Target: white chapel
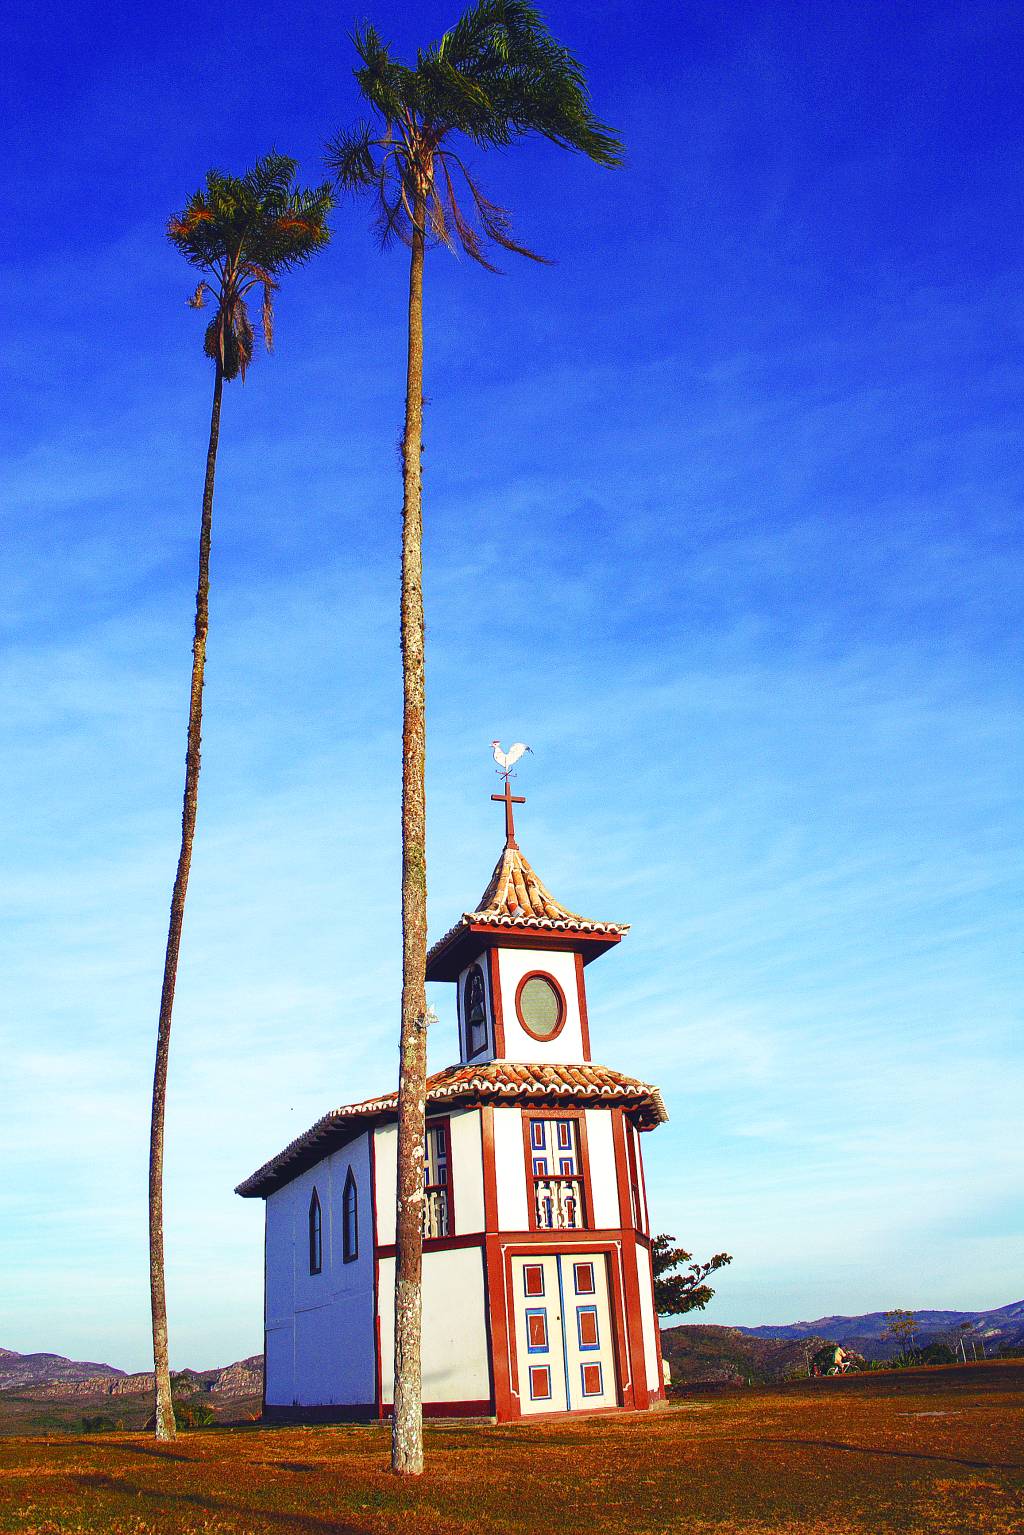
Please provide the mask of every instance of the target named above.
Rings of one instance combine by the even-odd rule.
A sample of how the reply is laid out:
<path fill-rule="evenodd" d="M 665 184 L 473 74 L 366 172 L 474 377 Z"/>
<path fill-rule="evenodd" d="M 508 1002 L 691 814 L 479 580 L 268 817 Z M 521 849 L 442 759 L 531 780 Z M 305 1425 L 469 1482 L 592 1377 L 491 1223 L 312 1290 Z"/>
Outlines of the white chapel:
<path fill-rule="evenodd" d="M 517 847 L 511 790 L 505 781 L 506 846 L 479 903 L 434 944 L 427 957 L 427 979 L 457 986 L 458 1061 L 428 1078 L 422 1358 L 424 1413 L 514 1420 L 527 1415 L 611 1409 L 643 1410 L 664 1397 L 642 1150 L 643 1134 L 668 1119 L 658 1089 L 591 1060 L 585 968 L 621 942 L 626 926 L 582 918 L 556 901 Z M 265 1418 L 272 1421 L 346 1421 L 385 1417 L 392 1406 L 397 1094 L 389 1094 L 334 1109 L 237 1187 L 238 1195 L 265 1199 Z"/>

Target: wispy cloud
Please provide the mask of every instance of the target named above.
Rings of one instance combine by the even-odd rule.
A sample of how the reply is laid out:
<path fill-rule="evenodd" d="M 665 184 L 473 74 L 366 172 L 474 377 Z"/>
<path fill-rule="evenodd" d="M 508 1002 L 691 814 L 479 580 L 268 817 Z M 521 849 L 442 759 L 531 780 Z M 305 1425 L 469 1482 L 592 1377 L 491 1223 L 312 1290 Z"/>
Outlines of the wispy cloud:
<path fill-rule="evenodd" d="M 426 466 L 431 930 L 440 931 L 483 890 L 499 842 L 486 748 L 496 734 L 531 741 L 521 840 L 543 877 L 574 908 L 634 924 L 621 949 L 587 970 L 596 1054 L 663 1087 L 673 1120 L 646 1141 L 654 1219 L 697 1252 L 734 1251 L 708 1319 L 751 1322 L 889 1304 L 987 1305 L 1019 1295 L 1020 699 L 1020 300 L 1017 129 L 941 116 L 964 84 L 930 24 L 896 37 L 875 19 L 822 11 L 809 31 L 779 14 L 670 18 L 657 81 L 623 11 L 560 17 L 591 63 L 596 94 L 629 131 L 631 167 L 612 181 L 541 144 L 487 162 L 488 183 L 557 266 L 517 265 L 500 281 L 438 253 L 429 267 Z M 157 992 L 178 829 L 198 503 L 211 386 L 183 270 L 162 238 L 163 221 L 211 163 L 245 164 L 270 135 L 316 165 L 341 77 L 315 20 L 269 18 L 225 96 L 219 21 L 187 43 L 193 107 L 184 121 L 173 89 L 185 44 L 156 12 L 96 46 L 72 17 L 60 43 L 73 69 L 24 14 L 24 130 L 10 172 L 15 207 L 57 187 L 66 218 L 13 229 L 3 269 L 9 297 L 2 495 L 10 558 L 0 575 L 5 720 L 2 884 L 0 1344 L 146 1363 L 145 1162 Z M 402 272 L 345 212 L 332 253 L 281 290 L 277 348 L 224 403 L 201 806 L 172 1048 L 167 1187 L 175 1362 L 212 1363 L 260 1345 L 260 1211 L 231 1194 L 236 1181 L 330 1107 L 377 1090 L 395 1077 L 399 925 L 396 433 L 402 405 Z M 965 67 L 991 105 L 1006 14 L 984 6 Z M 452 997 L 437 987 L 433 1063 L 453 1052 Z M 385 2 L 383 21 L 402 46 L 431 19 Z M 670 153 L 657 128 L 659 100 L 678 117 L 687 153 Z M 946 87 L 908 98 L 902 67 Z M 61 1266 L 37 1257 L 59 1228 Z"/>

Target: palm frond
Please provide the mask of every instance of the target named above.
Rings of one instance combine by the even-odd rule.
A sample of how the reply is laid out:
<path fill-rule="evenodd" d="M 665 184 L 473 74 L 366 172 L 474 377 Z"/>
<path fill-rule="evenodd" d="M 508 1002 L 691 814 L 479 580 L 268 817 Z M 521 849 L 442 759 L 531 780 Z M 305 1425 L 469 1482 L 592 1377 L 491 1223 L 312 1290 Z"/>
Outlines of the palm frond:
<path fill-rule="evenodd" d="M 250 191 L 256 204 L 282 202 L 290 197 L 298 163 L 289 157 L 272 152 L 266 156 L 257 159 L 256 163 L 243 179 L 245 185 Z"/>
<path fill-rule="evenodd" d="M 372 25 L 368 24 L 352 32 L 351 39 L 364 67 L 353 72 L 363 94 L 385 121 L 392 121 L 400 117 L 410 95 L 414 93 L 414 71 L 392 60 L 389 46 L 384 43 Z"/>
<path fill-rule="evenodd" d="M 378 146 L 369 123 L 363 122 L 351 130 L 339 134 L 327 143 L 326 164 L 335 175 L 339 188 L 348 191 L 362 190 L 374 184 L 377 178 L 376 165 L 373 152 Z"/>
<path fill-rule="evenodd" d="M 574 55 L 554 38 L 532 0 L 477 0 L 433 46 L 419 52 L 415 68 L 399 63 L 371 24 L 356 31 L 352 39 L 362 66 L 353 71 L 377 125 L 367 122 L 329 142 L 328 163 L 340 190 L 368 191 L 377 203 L 375 225 L 382 244 L 412 238 L 412 202 L 425 197 L 428 237 L 491 267 L 483 253 L 486 242 L 536 261 L 546 260 L 512 238 L 510 214 L 485 196 L 457 157 L 453 160 L 465 178 L 473 204 L 471 218 L 460 207 L 446 161 L 449 135 L 460 132 L 482 148 L 507 146 L 526 135 L 537 134 L 606 166 L 622 164 L 623 147 L 616 133 L 594 115 L 584 70 Z"/>
<path fill-rule="evenodd" d="M 273 341 L 272 299 L 279 275 L 307 262 L 330 238 L 328 219 L 335 198 L 330 181 L 313 188 L 295 187 L 296 161 L 275 152 L 259 159 L 243 177 L 232 177 L 214 169 L 207 173 L 205 186 L 193 194 L 182 212 L 173 216 L 167 226 L 168 237 L 192 265 L 204 273 L 189 303 L 202 308 L 210 295 L 218 308 L 205 333 L 204 345 L 207 355 L 221 363 L 226 380 L 244 376 L 253 356 L 254 336 L 244 294 L 257 283 L 263 287 L 262 327 L 269 350 Z"/>

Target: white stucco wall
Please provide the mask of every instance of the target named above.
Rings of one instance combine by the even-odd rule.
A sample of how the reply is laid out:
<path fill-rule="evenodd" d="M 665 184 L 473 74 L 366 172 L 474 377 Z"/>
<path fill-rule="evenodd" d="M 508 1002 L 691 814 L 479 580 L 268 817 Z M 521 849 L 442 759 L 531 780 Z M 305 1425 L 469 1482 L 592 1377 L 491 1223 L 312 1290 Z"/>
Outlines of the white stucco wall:
<path fill-rule="evenodd" d="M 584 1060 L 577 979 L 574 953 L 561 951 L 499 948 L 497 952 L 505 1045 L 505 1058 L 512 1061 L 528 1062 L 579 1063 Z M 551 975 L 564 993 L 566 1005 L 566 1021 L 558 1035 L 549 1041 L 540 1041 L 525 1032 L 519 1021 L 515 1005 L 517 987 L 523 976 L 532 971 L 538 971 Z"/>
<path fill-rule="evenodd" d="M 378 1127 L 374 1132 L 374 1148 L 376 1171 L 376 1199 L 377 1241 L 380 1246 L 394 1245 L 395 1239 L 395 1205 L 397 1182 L 397 1123 Z"/>
<path fill-rule="evenodd" d="M 591 1186 L 592 1216 L 593 1225 L 600 1229 L 619 1228 L 620 1215 L 616 1176 L 613 1135 L 612 1110 L 607 1108 L 593 1108 L 585 1111 Z"/>
<path fill-rule="evenodd" d="M 484 1213 L 482 1143 L 479 1109 L 455 1110 L 446 1115 L 450 1123 L 454 1225 L 451 1235 L 484 1231 Z M 395 1210 L 397 1167 L 397 1124 L 380 1126 L 374 1131 L 376 1168 L 377 1238 L 379 1246 L 392 1246 L 395 1241 Z M 439 1116 L 430 1115 L 431 1122 Z"/>
<path fill-rule="evenodd" d="M 652 1268 L 648 1249 L 638 1243 L 636 1247 L 636 1256 L 646 1371 L 646 1380 L 649 1391 L 656 1391 L 661 1385 L 658 1363 L 656 1340 L 657 1321 L 654 1309 L 652 1287 Z"/>
<path fill-rule="evenodd" d="M 372 1403 L 375 1396 L 372 1200 L 367 1133 L 362 1135 L 267 1198 L 267 1400 L 270 1405 L 351 1405 Z M 346 1264 L 342 1255 L 342 1197 L 350 1166 L 357 1184 L 358 1257 Z M 314 1186 L 320 1199 L 322 1218 L 322 1270 L 310 1275 L 308 1253 L 308 1211 Z"/>
<path fill-rule="evenodd" d="M 474 1109 L 453 1111 L 449 1117 L 452 1164 L 452 1184 L 455 1218 L 454 1234 L 463 1234 L 483 1231 L 485 1227 L 481 1121 L 480 1110 Z"/>
<path fill-rule="evenodd" d="M 526 1184 L 525 1155 L 521 1110 L 517 1107 L 494 1106 L 493 1112 L 498 1228 L 505 1231 L 529 1231 L 528 1197 Z"/>
<path fill-rule="evenodd" d="M 636 1159 L 638 1192 L 641 1212 L 641 1230 L 650 1235 L 650 1217 L 645 1198 L 645 1183 L 643 1171 L 642 1135 L 635 1127 L 627 1123 L 627 1134 L 632 1136 Z"/>
<path fill-rule="evenodd" d="M 490 1398 L 483 1256 L 481 1247 L 425 1252 L 423 1264 L 423 1337 L 422 1370 L 424 1402 L 481 1402 Z M 394 1259 L 380 1259 L 378 1288 L 380 1312 L 383 1399 L 387 1404 L 393 1400 L 394 1378 Z"/>

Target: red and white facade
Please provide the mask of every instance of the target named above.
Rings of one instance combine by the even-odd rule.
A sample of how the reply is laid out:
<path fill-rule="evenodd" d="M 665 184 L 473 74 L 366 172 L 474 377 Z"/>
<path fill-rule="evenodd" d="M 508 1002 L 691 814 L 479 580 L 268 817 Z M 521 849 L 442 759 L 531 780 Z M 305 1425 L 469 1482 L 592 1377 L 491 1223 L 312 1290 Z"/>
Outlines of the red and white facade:
<path fill-rule="evenodd" d="M 457 987 L 460 1061 L 428 1079 L 422 1362 L 425 1413 L 515 1419 L 540 1413 L 647 1408 L 664 1395 L 650 1256 L 651 1238 L 641 1147 L 643 1134 L 668 1118 L 656 1088 L 591 1062 L 585 965 L 621 940 L 625 927 L 583 920 L 557 903 L 518 851 L 509 813 L 507 844 L 477 910 L 465 914 L 428 955 L 427 978 Z M 334 1110 L 237 1188 L 239 1195 L 266 1199 L 265 1417 L 282 1421 L 383 1418 L 392 1404 L 397 1102 L 394 1094 Z"/>

